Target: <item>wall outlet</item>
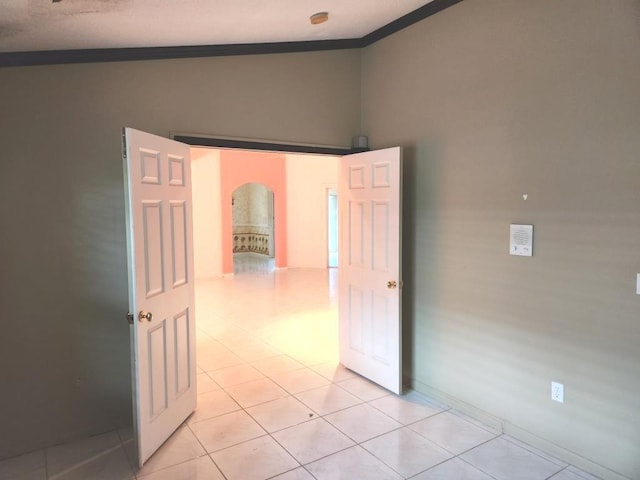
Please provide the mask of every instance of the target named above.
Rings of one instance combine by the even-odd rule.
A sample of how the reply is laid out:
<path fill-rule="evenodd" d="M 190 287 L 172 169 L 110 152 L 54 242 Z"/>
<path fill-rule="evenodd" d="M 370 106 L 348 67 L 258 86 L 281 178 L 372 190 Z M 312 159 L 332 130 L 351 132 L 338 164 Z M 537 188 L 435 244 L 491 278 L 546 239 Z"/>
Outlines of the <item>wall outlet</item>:
<path fill-rule="evenodd" d="M 554 382 L 552 382 L 551 387 L 551 399 L 560 403 L 564 403 L 564 385 L 560 383 Z"/>

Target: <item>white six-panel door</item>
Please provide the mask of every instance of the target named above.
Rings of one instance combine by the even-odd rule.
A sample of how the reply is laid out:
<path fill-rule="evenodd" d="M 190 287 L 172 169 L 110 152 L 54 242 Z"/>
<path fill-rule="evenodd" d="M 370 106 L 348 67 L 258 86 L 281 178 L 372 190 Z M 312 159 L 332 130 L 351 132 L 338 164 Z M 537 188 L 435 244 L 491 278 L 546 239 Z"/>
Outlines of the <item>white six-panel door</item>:
<path fill-rule="evenodd" d="M 339 342 L 340 362 L 346 367 L 398 394 L 402 392 L 402 353 L 401 294 L 402 281 L 401 272 L 401 148 L 394 148 L 355 154 L 342 157 L 339 191 L 340 231 L 339 307 Z"/>
<path fill-rule="evenodd" d="M 196 407 L 196 384 L 193 259 L 190 153 L 188 146 L 165 138 L 127 128 L 124 131 L 125 153 L 125 174 L 127 198 L 127 228 L 129 275 L 129 308 L 134 317 L 132 328 L 132 358 L 134 385 L 134 404 L 135 426 L 138 445 L 138 460 L 140 467 L 176 429 Z"/>

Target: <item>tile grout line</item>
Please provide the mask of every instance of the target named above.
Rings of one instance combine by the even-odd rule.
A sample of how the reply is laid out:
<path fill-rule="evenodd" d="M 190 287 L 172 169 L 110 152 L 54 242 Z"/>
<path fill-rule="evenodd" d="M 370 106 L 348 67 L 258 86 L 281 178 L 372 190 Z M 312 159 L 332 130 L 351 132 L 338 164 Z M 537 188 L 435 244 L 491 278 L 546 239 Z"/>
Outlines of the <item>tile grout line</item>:
<path fill-rule="evenodd" d="M 189 424 L 185 421 L 184 423 L 197 441 L 200 445 L 205 453 L 203 456 L 207 456 L 212 462 L 216 468 L 221 474 L 224 478 L 225 480 L 229 480 L 228 479 L 227 477 L 219 466 L 211 456 L 200 439 L 196 434 L 191 428 L 191 425 Z M 201 457 L 201 456 L 197 456 L 196 459 Z M 188 461 L 192 461 L 194 459 L 192 459 Z"/>
<path fill-rule="evenodd" d="M 496 479 L 496 477 L 477 466 L 466 460 L 462 456 L 470 451 L 494 440 L 501 437 L 504 434 L 500 434 L 500 435 L 479 444 L 465 451 L 460 453 L 454 457 L 458 459 L 466 464 L 479 471 L 492 478 Z"/>

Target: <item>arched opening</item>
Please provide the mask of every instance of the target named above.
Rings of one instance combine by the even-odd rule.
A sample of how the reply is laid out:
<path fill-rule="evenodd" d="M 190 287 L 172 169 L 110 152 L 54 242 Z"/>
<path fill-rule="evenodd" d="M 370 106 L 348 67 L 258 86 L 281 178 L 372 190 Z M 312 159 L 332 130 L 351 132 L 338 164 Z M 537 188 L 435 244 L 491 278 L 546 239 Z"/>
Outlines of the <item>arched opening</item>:
<path fill-rule="evenodd" d="M 262 183 L 246 183 L 236 188 L 232 193 L 232 246 L 234 269 L 234 273 L 240 273 L 250 267 L 254 270 L 272 271 L 275 266 L 275 235 L 274 194 L 272 190 Z"/>
<path fill-rule="evenodd" d="M 234 191 L 245 184 L 260 184 L 265 188 L 273 192 L 273 215 L 276 219 L 275 226 L 276 230 L 272 236 L 273 244 L 272 249 L 275 268 L 287 268 L 288 264 L 287 253 L 287 190 L 286 155 L 281 153 L 269 153 L 248 151 L 223 150 L 219 152 L 220 164 L 220 190 L 222 205 L 221 217 L 222 247 L 222 274 L 234 274 L 233 244 L 234 238 L 233 232 L 232 211 L 235 202 Z"/>

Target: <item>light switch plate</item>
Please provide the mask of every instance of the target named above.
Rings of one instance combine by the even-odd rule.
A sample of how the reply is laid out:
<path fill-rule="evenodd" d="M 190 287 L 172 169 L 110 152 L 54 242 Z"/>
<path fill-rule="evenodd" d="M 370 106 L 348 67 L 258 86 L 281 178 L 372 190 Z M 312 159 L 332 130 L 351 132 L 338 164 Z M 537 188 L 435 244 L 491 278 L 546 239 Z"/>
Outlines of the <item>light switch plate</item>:
<path fill-rule="evenodd" d="M 636 294 L 640 295 L 640 272 L 639 274 L 638 272 L 637 277 Z"/>

